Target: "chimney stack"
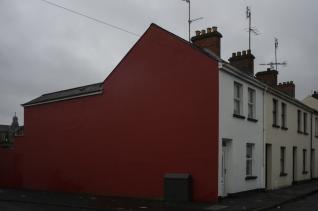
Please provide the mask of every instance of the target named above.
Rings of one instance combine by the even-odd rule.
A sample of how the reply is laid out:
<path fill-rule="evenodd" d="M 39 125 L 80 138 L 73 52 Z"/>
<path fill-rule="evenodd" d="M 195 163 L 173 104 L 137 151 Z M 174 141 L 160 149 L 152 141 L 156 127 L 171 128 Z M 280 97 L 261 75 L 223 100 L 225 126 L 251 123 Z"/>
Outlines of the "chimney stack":
<path fill-rule="evenodd" d="M 214 53 L 218 56 L 221 57 L 220 50 L 221 52 L 221 42 L 222 34 L 217 31 L 217 27 L 213 26 L 212 28 L 207 28 L 207 30 L 196 31 L 196 36 L 192 37 L 191 40 L 193 43 L 194 44 L 200 48 L 204 49 L 204 48 L 208 49 Z"/>
<path fill-rule="evenodd" d="M 250 50 L 245 51 L 244 49 L 244 51 L 235 53 L 232 53 L 232 57 L 230 58 L 229 59 L 230 64 L 235 67 L 247 74 L 254 76 L 254 60 L 255 58 L 253 54 L 252 55 Z"/>
<path fill-rule="evenodd" d="M 276 87 L 277 85 L 277 79 L 278 71 L 270 69 L 269 67 L 267 70 L 268 71 L 264 71 L 256 73 L 256 75 L 255 75 L 257 79 L 273 87 Z"/>
<path fill-rule="evenodd" d="M 291 97 L 295 98 L 295 83 L 294 85 L 293 81 L 289 81 L 281 83 L 280 82 L 277 86 L 277 89 L 285 93 Z"/>

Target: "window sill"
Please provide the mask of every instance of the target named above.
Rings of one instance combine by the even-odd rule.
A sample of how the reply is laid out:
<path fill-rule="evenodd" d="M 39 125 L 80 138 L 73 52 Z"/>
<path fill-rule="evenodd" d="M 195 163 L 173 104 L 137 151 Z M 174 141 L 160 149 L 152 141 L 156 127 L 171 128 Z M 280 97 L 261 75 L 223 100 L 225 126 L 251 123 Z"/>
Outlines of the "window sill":
<path fill-rule="evenodd" d="M 318 138 L 318 136 L 315 136 L 315 138 Z"/>
<path fill-rule="evenodd" d="M 233 117 L 241 119 L 245 119 L 247 117 L 243 116 L 242 116 L 238 114 L 233 114 Z"/>
<path fill-rule="evenodd" d="M 297 133 L 299 134 L 303 134 L 303 132 L 298 130 Z"/>
<path fill-rule="evenodd" d="M 284 177 L 288 175 L 287 173 L 280 173 L 280 177 Z"/>
<path fill-rule="evenodd" d="M 254 122 L 258 122 L 258 120 L 253 118 L 247 118 L 248 121 Z"/>
<path fill-rule="evenodd" d="M 302 133 L 305 135 L 309 135 L 310 134 L 306 132 Z"/>
<path fill-rule="evenodd" d="M 289 129 L 286 127 L 281 127 L 281 129 L 287 131 Z"/>
<path fill-rule="evenodd" d="M 309 171 L 303 171 L 302 174 L 304 174 L 304 175 L 309 173 L 307 172 Z"/>
<path fill-rule="evenodd" d="M 273 124 L 272 127 L 276 128 L 280 128 L 280 126 L 275 124 Z"/>
<path fill-rule="evenodd" d="M 253 180 L 257 179 L 257 176 L 247 176 L 246 175 L 245 180 Z"/>

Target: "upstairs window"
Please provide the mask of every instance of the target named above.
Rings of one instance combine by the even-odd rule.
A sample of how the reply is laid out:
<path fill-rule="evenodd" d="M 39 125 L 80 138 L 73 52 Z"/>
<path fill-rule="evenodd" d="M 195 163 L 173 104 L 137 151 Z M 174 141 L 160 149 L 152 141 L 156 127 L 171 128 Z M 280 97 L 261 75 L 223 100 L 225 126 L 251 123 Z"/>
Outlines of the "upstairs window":
<path fill-rule="evenodd" d="M 278 126 L 278 101 L 275 99 L 273 99 L 273 126 Z"/>
<path fill-rule="evenodd" d="M 237 115 L 242 115 L 243 112 L 242 111 L 243 96 L 242 89 L 242 85 L 236 82 L 234 82 L 234 114 Z"/>
<path fill-rule="evenodd" d="M 248 88 L 248 118 L 253 119 L 257 118 L 256 117 L 256 101 L 255 90 L 254 90 L 250 88 Z"/>
<path fill-rule="evenodd" d="M 281 116 L 281 125 L 282 129 L 287 129 L 287 108 L 285 103 L 282 103 L 281 106 L 282 113 Z"/>
<path fill-rule="evenodd" d="M 303 130 L 304 134 L 308 134 L 307 131 L 308 133 L 307 128 L 307 113 L 304 112 L 303 115 Z"/>
<path fill-rule="evenodd" d="M 301 112 L 299 109 L 297 112 L 297 128 L 299 133 L 301 133 L 302 129 L 301 131 Z"/>

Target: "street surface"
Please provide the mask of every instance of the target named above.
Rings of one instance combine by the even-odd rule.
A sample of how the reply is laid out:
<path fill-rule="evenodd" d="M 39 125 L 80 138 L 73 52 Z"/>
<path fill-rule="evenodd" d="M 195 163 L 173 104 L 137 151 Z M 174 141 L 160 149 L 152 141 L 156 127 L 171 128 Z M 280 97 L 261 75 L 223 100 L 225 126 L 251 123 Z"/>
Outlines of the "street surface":
<path fill-rule="evenodd" d="M 0 201 L 0 210 L 3 211 L 98 211 L 95 209 L 78 208 L 68 207 L 59 206 L 49 205 L 40 204 L 32 203 L 18 202 L 6 201 Z"/>
<path fill-rule="evenodd" d="M 308 211 L 317 211 L 318 209 L 318 202 L 317 204 L 318 198 L 318 193 L 315 194 L 307 197 L 281 206 L 271 210 L 276 211 L 303 211 L 301 210 Z"/>

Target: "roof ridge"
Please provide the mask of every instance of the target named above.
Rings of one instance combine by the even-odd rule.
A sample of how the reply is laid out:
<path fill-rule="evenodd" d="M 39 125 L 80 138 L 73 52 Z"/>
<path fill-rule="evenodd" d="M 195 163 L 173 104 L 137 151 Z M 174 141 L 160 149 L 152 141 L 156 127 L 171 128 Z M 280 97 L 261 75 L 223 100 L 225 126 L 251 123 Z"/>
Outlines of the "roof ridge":
<path fill-rule="evenodd" d="M 40 96 L 45 96 L 47 95 L 54 94 L 62 92 L 69 91 L 77 89 L 86 87 L 91 86 L 97 85 L 99 84 L 103 84 L 103 82 L 98 82 L 100 83 L 96 83 L 82 86 L 75 87 L 67 89 L 56 91 L 43 94 Z"/>

